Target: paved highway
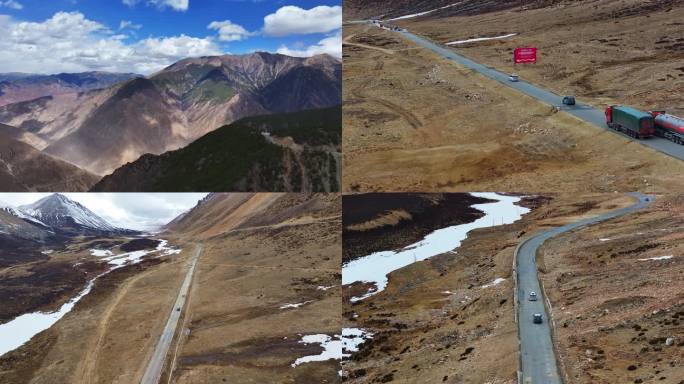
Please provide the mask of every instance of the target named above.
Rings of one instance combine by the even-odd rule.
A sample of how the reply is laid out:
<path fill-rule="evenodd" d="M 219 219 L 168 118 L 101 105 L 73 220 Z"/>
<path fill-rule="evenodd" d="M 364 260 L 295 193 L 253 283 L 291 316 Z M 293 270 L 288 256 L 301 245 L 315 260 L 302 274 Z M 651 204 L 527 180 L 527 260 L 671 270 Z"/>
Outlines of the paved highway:
<path fill-rule="evenodd" d="M 190 265 L 180 289 L 176 300 L 161 336 L 157 344 L 140 384 L 158 384 L 163 370 L 164 364 L 174 336 L 181 313 L 186 301 L 187 294 L 191 284 L 196 264 L 202 251 L 202 245 L 198 245 Z"/>
<path fill-rule="evenodd" d="M 517 288 L 517 310 L 522 368 L 522 384 L 558 384 L 562 383 L 556 361 L 551 334 L 550 319 L 544 305 L 545 298 L 542 293 L 537 275 L 536 254 L 539 247 L 548 239 L 563 233 L 582 227 L 611 219 L 637 211 L 647 206 L 653 201 L 653 197 L 647 196 L 637 193 L 630 193 L 639 200 L 634 205 L 598 216 L 573 223 L 535 235 L 521 243 L 516 252 Z M 543 324 L 534 324 L 532 320 L 534 312 L 543 314 Z M 532 290 L 538 294 L 538 301 L 529 301 L 529 294 Z"/>
<path fill-rule="evenodd" d="M 684 160 L 684 146 L 659 137 L 654 137 L 649 139 L 635 140 L 621 133 L 611 130 L 606 126 L 604 112 L 586 104 L 578 103 L 574 106 L 563 106 L 562 97 L 554 93 L 524 81 L 512 82 L 508 80 L 509 74 L 502 72 L 474 61 L 430 40 L 411 33 L 405 30 L 395 31 L 408 39 L 462 65 L 498 82 L 523 93 L 549 105 L 558 107 L 562 110 L 582 120 L 598 127 L 620 135 L 627 139 L 636 141 L 651 148 L 680 160 Z"/>

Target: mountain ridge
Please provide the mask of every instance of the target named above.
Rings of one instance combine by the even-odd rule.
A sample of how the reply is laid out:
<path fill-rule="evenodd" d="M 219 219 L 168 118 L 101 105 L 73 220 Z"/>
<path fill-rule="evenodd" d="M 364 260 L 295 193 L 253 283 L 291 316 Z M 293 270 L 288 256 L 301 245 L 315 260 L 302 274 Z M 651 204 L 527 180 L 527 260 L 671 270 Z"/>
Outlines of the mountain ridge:
<path fill-rule="evenodd" d="M 248 116 L 291 112 L 306 109 L 330 107 L 341 103 L 341 61 L 328 55 L 321 55 L 305 58 L 260 52 L 244 55 L 225 55 L 183 59 L 146 78 L 135 78 L 105 89 L 85 92 L 75 95 L 57 95 L 0 107 L 0 122 L 29 130 L 47 142 L 45 152 L 66 160 L 99 175 L 106 175 L 125 163 L 136 160 L 145 153 L 158 154 L 183 147 L 214 129 Z M 295 97 L 283 97 L 284 93 Z"/>
<path fill-rule="evenodd" d="M 65 161 L 41 152 L 29 144 L 14 138 L 20 131 L 12 127 L 5 129 L 0 124 L 0 183 L 4 192 L 41 192 L 58 190 L 79 191 L 86 191 L 101 178 Z"/>
<path fill-rule="evenodd" d="M 126 164 L 102 179 L 91 188 L 91 192 L 136 191 L 231 191 L 330 192 L 339 190 L 341 150 L 341 106 L 282 114 L 248 117 L 213 131 L 198 139 L 186 147 L 159 155 L 145 154 L 133 162 Z"/>
<path fill-rule="evenodd" d="M 0 74 L 0 106 L 31 100 L 41 97 L 69 93 L 75 93 L 108 87 L 115 84 L 142 75 L 131 73 L 116 73 L 97 71 L 88 71 L 90 72 L 46 74 L 36 74 L 14 73 Z"/>

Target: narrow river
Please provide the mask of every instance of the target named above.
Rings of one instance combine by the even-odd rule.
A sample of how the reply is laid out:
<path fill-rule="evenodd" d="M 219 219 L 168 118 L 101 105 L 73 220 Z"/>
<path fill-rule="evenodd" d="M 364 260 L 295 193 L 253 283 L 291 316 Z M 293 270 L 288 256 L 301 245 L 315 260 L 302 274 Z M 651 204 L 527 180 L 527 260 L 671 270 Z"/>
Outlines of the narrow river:
<path fill-rule="evenodd" d="M 447 227 L 436 230 L 426 236 L 422 240 L 397 251 L 381 251 L 350 261 L 342 266 L 342 284 L 346 285 L 358 282 L 371 283 L 375 286 L 362 296 L 350 298 L 352 302 L 363 300 L 384 290 L 388 281 L 387 275 L 396 270 L 437 255 L 452 251 L 459 247 L 470 231 L 477 229 L 514 223 L 530 210 L 518 205 L 520 197 L 502 195 L 495 193 L 474 193 L 470 195 L 495 200 L 491 203 L 476 204 L 471 207 L 483 212 L 484 216 L 472 222 Z"/>

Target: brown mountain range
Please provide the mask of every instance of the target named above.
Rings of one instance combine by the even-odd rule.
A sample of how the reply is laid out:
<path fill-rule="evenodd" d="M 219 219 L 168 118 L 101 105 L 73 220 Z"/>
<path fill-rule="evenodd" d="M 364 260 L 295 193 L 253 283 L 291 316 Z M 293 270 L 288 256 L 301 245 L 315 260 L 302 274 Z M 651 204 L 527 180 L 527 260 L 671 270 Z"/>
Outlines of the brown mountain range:
<path fill-rule="evenodd" d="M 0 125 L 0 183 L 3 192 L 40 192 L 60 190 L 69 191 L 86 191 L 99 180 L 99 176 L 86 171 L 64 161 L 39 151 L 32 146 L 7 135 L 6 132 L 12 128 Z"/>
<path fill-rule="evenodd" d="M 302 58 L 260 52 L 245 55 L 205 57 L 182 60 L 147 78 L 137 78 L 105 89 L 88 91 L 76 94 L 54 95 L 0 107 L 0 122 L 26 130 L 45 141 L 38 149 L 100 175 L 109 173 L 123 164 L 133 161 L 145 153 L 158 154 L 182 147 L 209 132 L 246 116 L 295 111 L 333 106 L 341 103 L 341 62 L 327 55 Z"/>

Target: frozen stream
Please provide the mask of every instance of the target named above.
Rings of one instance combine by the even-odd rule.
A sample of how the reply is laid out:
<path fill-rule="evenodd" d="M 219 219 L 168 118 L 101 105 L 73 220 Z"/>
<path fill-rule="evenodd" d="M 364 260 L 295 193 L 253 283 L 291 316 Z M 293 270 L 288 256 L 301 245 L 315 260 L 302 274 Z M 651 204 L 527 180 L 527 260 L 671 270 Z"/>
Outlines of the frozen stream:
<path fill-rule="evenodd" d="M 388 282 L 387 275 L 391 272 L 409 265 L 456 249 L 472 230 L 506 224 L 511 224 L 519 219 L 530 210 L 515 204 L 521 201 L 519 197 L 502 195 L 495 193 L 472 193 L 471 195 L 496 201 L 494 203 L 476 204 L 472 207 L 485 213 L 484 216 L 472 222 L 448 227 L 436 230 L 426 236 L 420 241 L 397 251 L 380 251 L 344 264 L 342 270 L 342 284 L 346 285 L 358 282 L 372 283 L 376 286 L 362 296 L 350 298 L 352 302 L 363 300 L 384 290 Z"/>
<path fill-rule="evenodd" d="M 119 268 L 141 262 L 144 255 L 155 253 L 160 257 L 180 253 L 180 249 L 169 247 L 167 240 L 161 240 L 156 249 L 148 251 L 137 251 L 115 255 L 111 251 L 91 250 L 91 255 L 98 257 L 108 256 L 104 259 L 111 266 L 108 270 L 98 275 L 89 281 L 83 290 L 64 304 L 56 311 L 48 313 L 38 311 L 21 315 L 6 323 L 0 325 L 0 356 L 21 346 L 30 340 L 35 335 L 49 328 L 73 309 L 76 304 L 91 291 L 97 279 Z"/>

